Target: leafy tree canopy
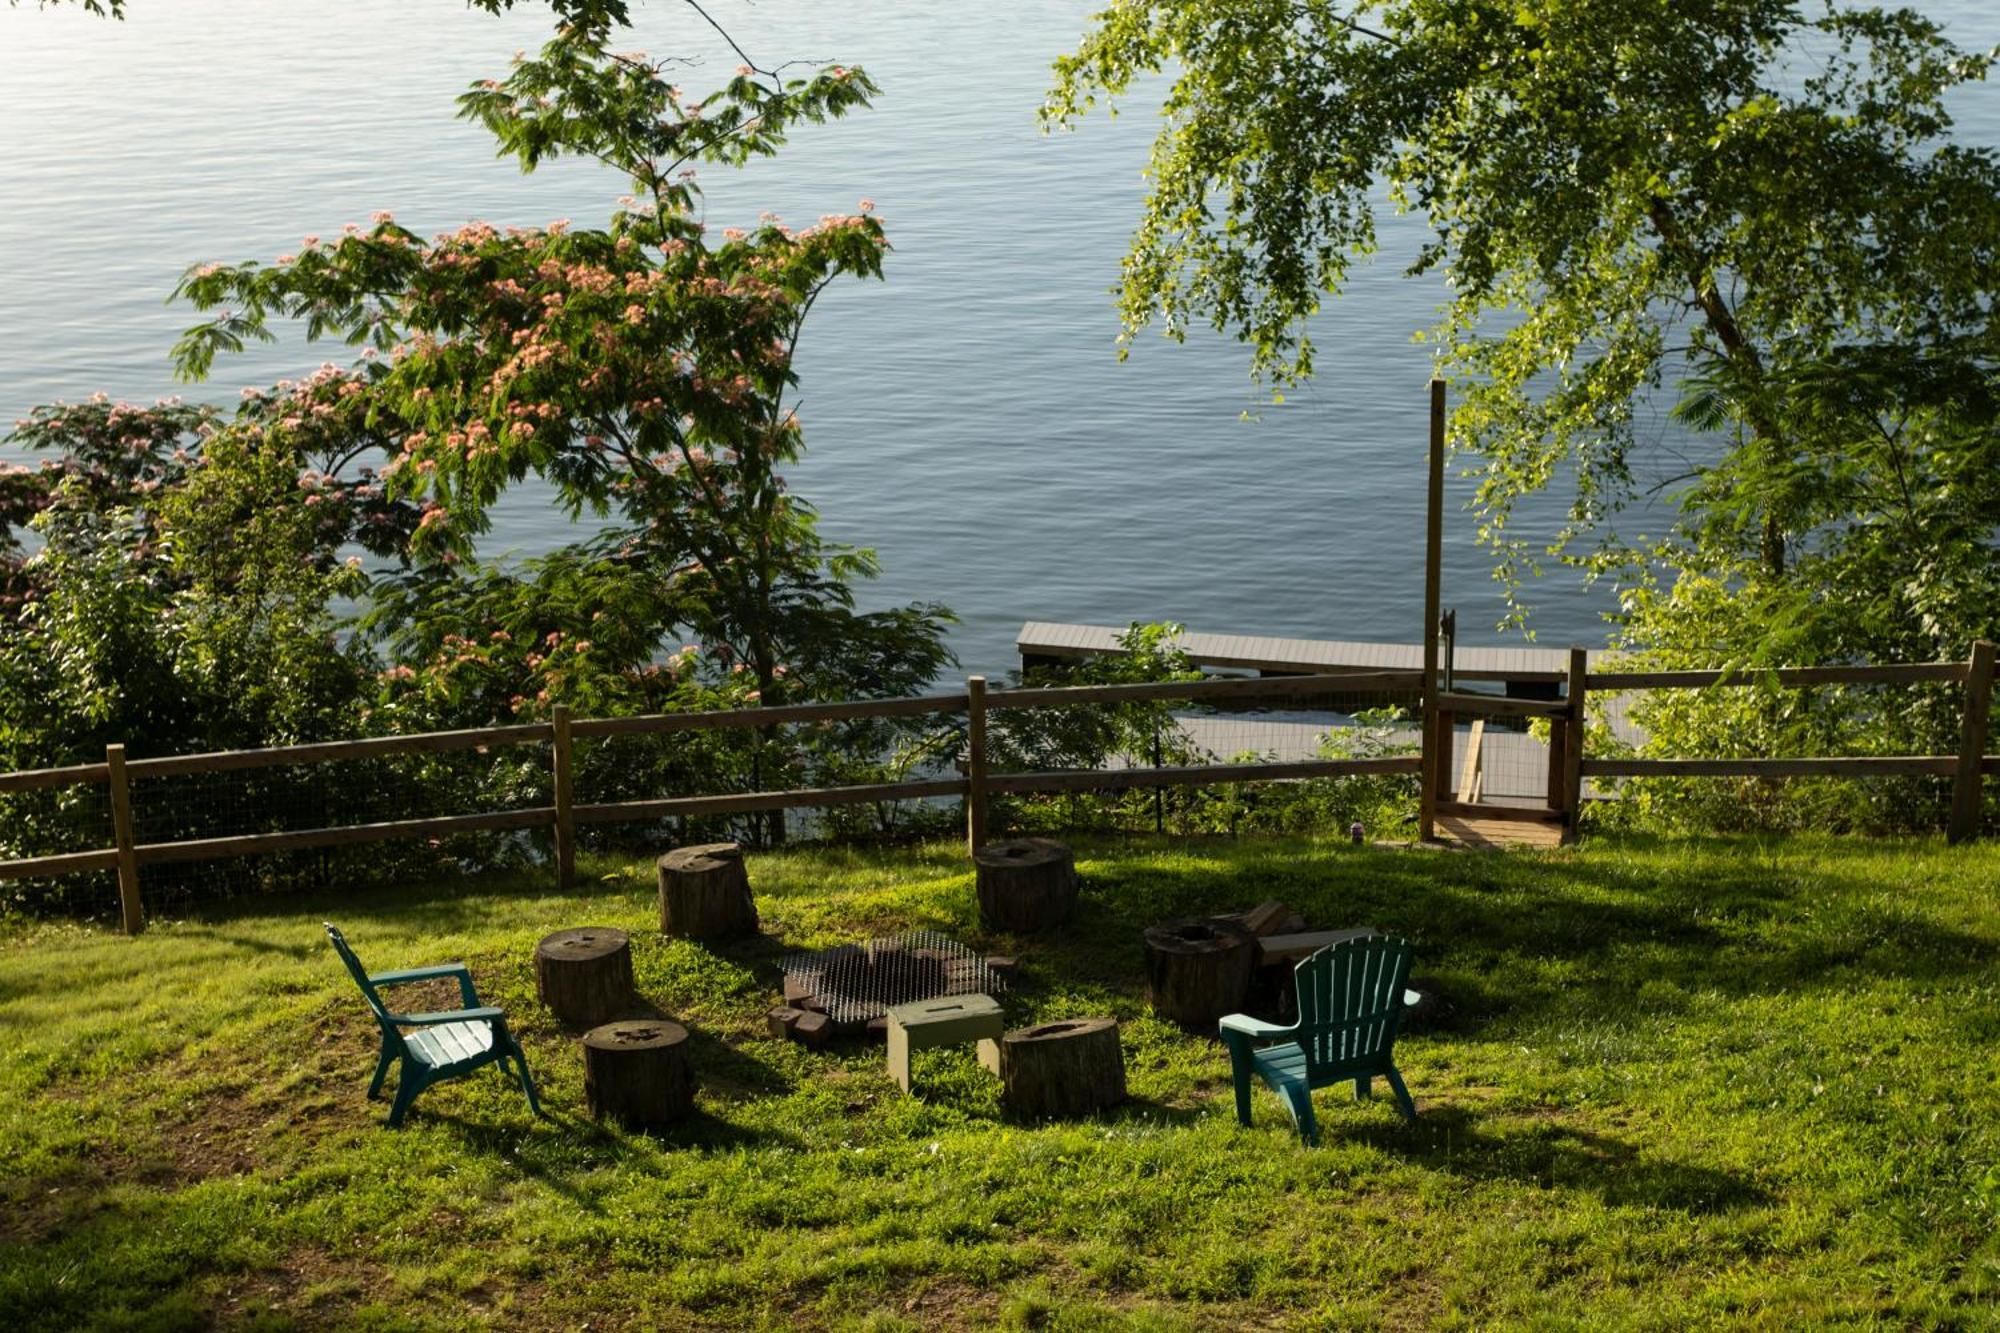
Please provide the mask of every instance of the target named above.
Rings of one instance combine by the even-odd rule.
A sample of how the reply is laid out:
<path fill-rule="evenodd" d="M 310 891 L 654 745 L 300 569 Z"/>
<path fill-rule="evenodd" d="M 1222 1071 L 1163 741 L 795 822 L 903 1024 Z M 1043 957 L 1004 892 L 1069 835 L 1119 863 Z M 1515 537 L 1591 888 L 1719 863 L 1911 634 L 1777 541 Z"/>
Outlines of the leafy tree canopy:
<path fill-rule="evenodd" d="M 1636 618 L 1673 601 L 1657 570 L 1689 571 L 1737 590 L 1738 619 L 1708 635 L 1709 653 L 1800 658 L 1848 651 L 1961 653 L 1968 636 L 1993 632 L 2000 603 L 1995 549 L 2000 493 L 1996 366 L 2000 364 L 2000 157 L 1950 139 L 1949 94 L 1987 74 L 1995 57 L 1957 49 L 1936 22 L 1912 10 L 1810 6 L 1787 0 L 1554 0 L 1529 6 L 1481 0 L 1124 0 L 1103 12 L 1077 52 L 1060 60 L 1046 115 L 1063 125 L 1152 72 L 1170 71 L 1149 196 L 1123 270 L 1126 334 L 1158 321 L 1173 337 L 1203 320 L 1246 341 L 1256 370 L 1282 386 L 1313 371 L 1308 320 L 1375 244 L 1378 207 L 1420 210 L 1432 236 L 1410 271 L 1441 274 L 1450 294 L 1432 338 L 1460 390 L 1452 439 L 1475 460 L 1484 528 L 1510 580 L 1538 558 L 1507 526 L 1519 499 L 1557 484 L 1574 488 L 1567 527 L 1548 552 L 1627 581 Z M 1612 522 L 1619 510 L 1662 489 L 1678 497 L 1683 520 L 1657 545 L 1621 539 Z M 1696 439 L 1668 438 L 1649 409 L 1664 389 Z M 1859 599 L 1873 635 L 1834 628 Z M 1870 582 L 1833 604 L 1826 592 L 1864 573 Z"/>

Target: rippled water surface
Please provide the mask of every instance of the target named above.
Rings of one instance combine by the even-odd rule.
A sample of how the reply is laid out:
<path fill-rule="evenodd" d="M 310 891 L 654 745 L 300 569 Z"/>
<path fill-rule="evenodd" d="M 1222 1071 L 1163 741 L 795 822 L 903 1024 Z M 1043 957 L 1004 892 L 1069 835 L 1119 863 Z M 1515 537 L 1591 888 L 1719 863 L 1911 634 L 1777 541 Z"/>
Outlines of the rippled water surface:
<path fill-rule="evenodd" d="M 1110 287 L 1142 194 L 1140 172 L 1154 122 L 1144 106 L 1071 135 L 1043 136 L 1034 117 L 1051 58 L 1073 45 L 1092 6 L 1061 1 L 721 1 L 716 10 L 762 63 L 791 58 L 861 63 L 885 88 L 875 111 L 802 135 L 788 154 L 736 178 L 710 173 L 711 219 L 743 221 L 768 208 L 799 221 L 875 199 L 895 246 L 885 283 L 843 287 L 822 304 L 800 353 L 810 456 L 796 479 L 836 538 L 876 546 L 886 569 L 869 600 L 940 599 L 964 618 L 955 642 L 969 669 L 1003 670 L 1021 620 L 1178 619 L 1205 631 L 1414 641 L 1419 634 L 1426 356 L 1409 335 L 1430 320 L 1436 288 L 1397 276 L 1418 235 L 1407 220 L 1388 227 L 1384 254 L 1321 319 L 1318 380 L 1275 409 L 1246 378 L 1243 350 L 1211 336 L 1177 346 L 1150 337 L 1121 365 Z M 271 257 L 385 207 L 421 231 L 467 221 L 595 223 L 623 188 L 603 170 L 564 162 L 528 178 L 493 157 L 485 133 L 453 119 L 453 96 L 543 37 L 537 9 L 495 20 L 447 0 L 131 0 L 133 18 L 113 25 L 67 10 L 0 8 L 0 408 L 9 421 L 34 403 L 97 391 L 147 399 L 174 391 L 165 353 L 191 315 L 162 301 L 190 261 Z M 1496 619 L 1500 605 L 1463 515 L 1453 516 L 1446 599 L 1473 630 Z M 677 4 L 652 0 L 635 46 L 706 53 L 689 86 L 723 81 L 733 67 Z M 567 520 L 543 492 L 524 487 L 509 498 L 490 546 L 531 553 L 567 539 Z M 1554 575 L 1534 594 L 1542 642 L 1595 641 L 1603 600 Z M 219 399 L 339 355 L 292 342 L 240 358 L 195 392 Z M 1971 46 L 2000 42 L 2000 16 L 1981 0 L 1933 6 Z M 2000 140 L 2000 89 L 1981 88 L 1962 99 L 1962 132 L 1979 143 Z"/>

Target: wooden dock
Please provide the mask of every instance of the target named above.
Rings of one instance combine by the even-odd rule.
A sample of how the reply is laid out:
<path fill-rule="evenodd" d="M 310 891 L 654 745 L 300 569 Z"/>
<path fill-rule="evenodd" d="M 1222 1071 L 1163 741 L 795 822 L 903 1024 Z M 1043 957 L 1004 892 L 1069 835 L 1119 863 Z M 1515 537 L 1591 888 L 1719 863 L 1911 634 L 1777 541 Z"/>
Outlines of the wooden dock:
<path fill-rule="evenodd" d="M 1455 727 L 1441 763 L 1454 799 L 1441 803 L 1435 828 L 1445 839 L 1477 846 L 1555 846 L 1563 840 L 1564 824 L 1540 817 L 1549 809 L 1552 758 L 1547 743 L 1519 730 L 1520 720 L 1503 714 L 1525 708 L 1539 712 L 1562 697 L 1570 666 L 1570 651 L 1523 646 L 1458 646 L 1451 653 L 1454 682 L 1502 686 L 1490 697 L 1544 701 L 1543 705 L 1515 705 L 1475 728 Z M 1274 676 L 1423 670 L 1422 645 L 1183 632 L 1176 644 L 1194 666 Z M 1185 740 L 1204 753 L 1220 757 L 1252 753 L 1280 763 L 1317 756 L 1330 722 L 1185 715 L 1175 718 Z M 1024 667 L 1122 654 L 1122 628 L 1096 625 L 1027 622 L 1015 641 Z M 1600 695 L 1603 719 L 1621 740 L 1635 744 L 1642 738 L 1628 717 L 1629 693 Z M 1327 708 L 1349 713 L 1381 703 L 1407 703 L 1359 694 L 1326 696 L 1305 706 L 1308 714 Z M 1586 657 L 1599 670 L 1611 668 L 1616 655 L 1599 650 Z M 1573 795 L 1577 799 L 1601 799 L 1610 794 L 1587 782 Z M 1417 730 L 1398 730 L 1390 740 L 1413 746 L 1421 739 Z"/>
<path fill-rule="evenodd" d="M 1423 647 L 1413 644 L 1223 635 L 1185 632 L 1176 644 L 1196 666 L 1253 671 L 1276 675 L 1423 669 Z M 1568 650 L 1520 646 L 1488 647 L 1461 645 L 1453 650 L 1454 676 L 1456 680 L 1498 682 L 1513 687 L 1533 687 L 1520 692 L 1538 695 L 1567 677 Z M 1024 624 L 1015 641 L 1024 665 L 1122 653 L 1120 638 L 1128 631 L 1119 627 L 1032 621 Z M 1595 667 L 1600 654 L 1591 654 Z"/>

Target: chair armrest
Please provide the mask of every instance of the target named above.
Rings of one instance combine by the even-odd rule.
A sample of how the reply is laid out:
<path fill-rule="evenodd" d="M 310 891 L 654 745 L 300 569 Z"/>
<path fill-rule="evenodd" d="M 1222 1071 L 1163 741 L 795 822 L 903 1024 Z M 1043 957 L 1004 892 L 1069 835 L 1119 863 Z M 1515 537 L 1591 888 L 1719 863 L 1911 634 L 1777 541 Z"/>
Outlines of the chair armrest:
<path fill-rule="evenodd" d="M 370 975 L 369 982 L 377 986 L 387 986 L 454 977 L 458 982 L 462 1004 L 468 1008 L 478 1005 L 478 998 L 469 969 L 462 961 L 444 964 L 397 970 Z"/>
<path fill-rule="evenodd" d="M 1297 1024 L 1288 1025 L 1271 1023 L 1243 1014 L 1232 1014 L 1223 1017 L 1218 1024 L 1219 1031 L 1226 1036 L 1232 1034 L 1255 1039 L 1264 1039 L 1292 1035 L 1296 1030 Z"/>
<path fill-rule="evenodd" d="M 406 1014 L 391 1014 L 392 1021 L 399 1025 L 428 1026 L 460 1021 L 489 1021 L 498 1024 L 504 1022 L 503 1009 L 488 1006 L 467 1008 L 456 1010 Z"/>
<path fill-rule="evenodd" d="M 466 964 L 459 962 L 397 970 L 369 975 L 370 982 L 378 985 L 388 985 L 457 976 L 469 972 Z"/>

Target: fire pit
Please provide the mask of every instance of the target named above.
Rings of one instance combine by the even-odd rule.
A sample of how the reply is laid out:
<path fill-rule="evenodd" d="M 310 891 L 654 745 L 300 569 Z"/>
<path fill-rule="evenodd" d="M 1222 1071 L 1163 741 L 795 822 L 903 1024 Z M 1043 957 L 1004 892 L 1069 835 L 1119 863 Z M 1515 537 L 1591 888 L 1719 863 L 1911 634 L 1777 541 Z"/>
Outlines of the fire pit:
<path fill-rule="evenodd" d="M 942 934 L 925 931 L 787 956 L 779 965 L 785 976 L 786 1004 L 801 1009 L 818 1009 L 843 1029 L 852 1031 L 884 1016 L 888 1008 L 903 1003 L 957 995 L 998 993 L 1006 985 L 1002 972 L 972 950 Z"/>

